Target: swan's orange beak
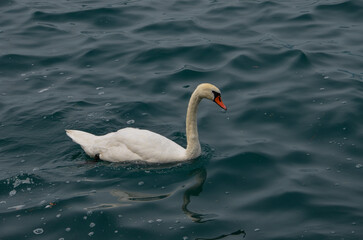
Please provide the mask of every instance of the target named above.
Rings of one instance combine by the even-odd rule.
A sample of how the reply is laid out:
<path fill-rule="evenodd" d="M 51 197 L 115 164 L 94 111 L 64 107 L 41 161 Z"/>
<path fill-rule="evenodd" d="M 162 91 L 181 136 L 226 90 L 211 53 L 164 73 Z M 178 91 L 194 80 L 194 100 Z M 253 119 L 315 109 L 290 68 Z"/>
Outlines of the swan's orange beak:
<path fill-rule="evenodd" d="M 222 101 L 220 94 L 219 96 L 217 96 L 215 97 L 214 102 L 218 104 L 219 106 L 225 110 L 227 110 L 227 108 Z"/>

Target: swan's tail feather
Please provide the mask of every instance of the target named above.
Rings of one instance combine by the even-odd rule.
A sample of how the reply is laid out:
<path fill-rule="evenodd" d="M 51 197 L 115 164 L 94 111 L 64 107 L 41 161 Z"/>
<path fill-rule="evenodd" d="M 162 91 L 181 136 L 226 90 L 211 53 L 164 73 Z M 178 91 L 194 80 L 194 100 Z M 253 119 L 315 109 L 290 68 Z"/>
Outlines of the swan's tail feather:
<path fill-rule="evenodd" d="M 96 153 L 97 155 L 98 153 L 93 147 L 96 140 L 97 136 L 94 135 L 83 131 L 75 130 L 66 130 L 66 134 L 75 142 L 80 145 L 87 154 L 92 157 L 95 157 Z"/>

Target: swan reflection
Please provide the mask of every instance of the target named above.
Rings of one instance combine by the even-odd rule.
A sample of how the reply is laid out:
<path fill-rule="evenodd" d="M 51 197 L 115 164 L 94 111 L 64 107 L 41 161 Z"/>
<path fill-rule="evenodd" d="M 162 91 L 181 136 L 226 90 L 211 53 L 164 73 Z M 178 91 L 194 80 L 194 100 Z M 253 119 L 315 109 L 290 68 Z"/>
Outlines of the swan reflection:
<path fill-rule="evenodd" d="M 217 237 L 211 238 L 197 238 L 194 240 L 217 240 L 225 238 L 229 236 L 236 235 L 242 235 L 243 239 L 244 237 L 245 239 L 246 233 L 245 231 L 240 229 L 241 230 L 238 230 L 228 234 L 223 234 Z"/>
<path fill-rule="evenodd" d="M 198 196 L 202 192 L 203 188 L 207 175 L 205 168 L 199 168 L 194 170 L 190 174 L 194 177 L 194 181 L 188 186 L 181 186 L 169 193 L 157 194 L 159 193 L 151 194 L 153 193 L 134 192 L 124 191 L 117 189 L 110 190 L 111 195 L 117 197 L 117 200 L 122 203 L 123 206 L 128 205 L 127 202 L 142 202 L 162 200 L 171 196 L 175 193 L 182 189 L 186 189 L 183 195 L 183 200 L 181 208 L 185 215 L 189 217 L 192 221 L 200 223 L 213 220 L 213 218 L 217 216 L 214 214 L 203 214 L 192 211 L 188 208 L 191 203 L 191 196 Z"/>
<path fill-rule="evenodd" d="M 160 200 L 168 197 L 172 194 L 171 193 L 167 194 L 150 194 L 135 192 L 126 192 L 118 190 L 113 190 L 112 189 L 111 194 L 119 199 L 117 200 L 122 202 L 127 201 L 151 201 Z"/>
<path fill-rule="evenodd" d="M 201 223 L 202 222 L 213 220 L 213 218 L 217 216 L 213 214 L 202 214 L 194 212 L 188 209 L 188 206 L 191 202 L 191 196 L 199 196 L 203 189 L 203 186 L 205 182 L 207 175 L 205 168 L 200 168 L 195 170 L 190 174 L 195 175 L 195 182 L 192 186 L 188 187 L 184 193 L 183 198 L 182 210 L 192 221 Z"/>

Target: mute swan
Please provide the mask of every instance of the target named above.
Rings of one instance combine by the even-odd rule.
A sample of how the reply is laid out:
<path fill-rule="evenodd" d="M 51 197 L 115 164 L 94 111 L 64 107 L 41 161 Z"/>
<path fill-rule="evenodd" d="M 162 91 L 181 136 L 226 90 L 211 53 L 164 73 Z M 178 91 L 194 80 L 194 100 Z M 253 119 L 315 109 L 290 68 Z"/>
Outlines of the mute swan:
<path fill-rule="evenodd" d="M 197 86 L 189 101 L 186 119 L 187 148 L 185 149 L 176 143 L 165 137 L 151 131 L 134 128 L 124 128 L 114 132 L 101 136 L 96 136 L 92 134 L 77 130 L 66 130 L 66 134 L 75 142 L 81 145 L 82 149 L 91 157 L 98 158 L 102 160 L 113 162 L 120 162 L 137 160 L 152 163 L 158 163 L 177 162 L 189 160 L 196 158 L 201 154 L 201 150 L 197 128 L 197 111 L 198 105 L 203 98 L 206 98 L 213 101 L 226 111 L 227 109 L 221 99 L 221 94 L 219 89 L 213 85 L 208 83 L 204 83 Z"/>

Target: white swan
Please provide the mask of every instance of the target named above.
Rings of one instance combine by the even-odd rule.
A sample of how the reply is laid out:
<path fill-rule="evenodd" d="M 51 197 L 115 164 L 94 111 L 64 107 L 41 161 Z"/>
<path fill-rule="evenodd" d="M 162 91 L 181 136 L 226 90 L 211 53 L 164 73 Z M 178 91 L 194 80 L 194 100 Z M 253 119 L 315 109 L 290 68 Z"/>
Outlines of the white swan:
<path fill-rule="evenodd" d="M 83 149 L 89 156 L 112 162 L 120 162 L 138 160 L 153 163 L 159 163 L 176 162 L 190 160 L 196 158 L 201 154 L 201 150 L 197 128 L 197 111 L 198 105 L 203 98 L 206 98 L 213 101 L 226 110 L 228 110 L 221 99 L 220 90 L 212 84 L 205 83 L 199 85 L 192 94 L 188 106 L 186 121 L 187 148 L 185 149 L 176 143 L 165 137 L 151 131 L 134 128 L 124 128 L 114 132 L 101 136 L 96 136 L 92 134 L 77 130 L 66 130 L 67 135 L 75 142 L 81 145 Z"/>

